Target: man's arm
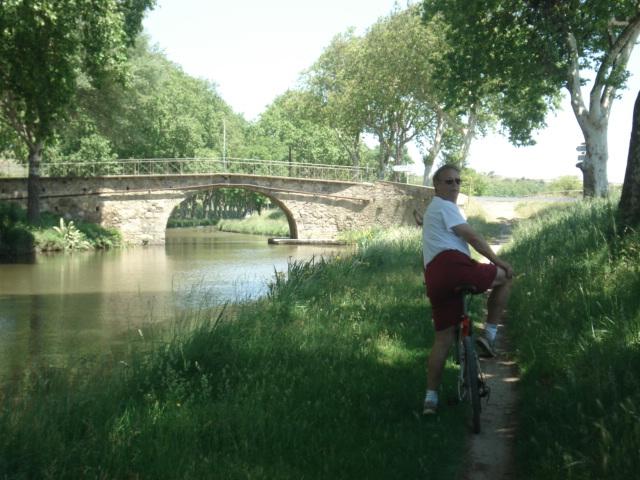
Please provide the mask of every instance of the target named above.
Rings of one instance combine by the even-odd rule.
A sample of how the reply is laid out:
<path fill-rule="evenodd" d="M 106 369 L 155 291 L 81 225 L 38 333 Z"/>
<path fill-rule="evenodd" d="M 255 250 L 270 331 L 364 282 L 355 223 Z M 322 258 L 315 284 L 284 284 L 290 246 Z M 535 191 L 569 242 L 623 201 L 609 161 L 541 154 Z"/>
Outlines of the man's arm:
<path fill-rule="evenodd" d="M 508 263 L 498 258 L 495 253 L 483 237 L 478 233 L 467 223 L 463 223 L 453 227 L 452 228 L 455 234 L 462 238 L 469 244 L 479 253 L 496 265 L 504 269 L 507 275 L 507 279 L 513 277 L 513 269 Z"/>

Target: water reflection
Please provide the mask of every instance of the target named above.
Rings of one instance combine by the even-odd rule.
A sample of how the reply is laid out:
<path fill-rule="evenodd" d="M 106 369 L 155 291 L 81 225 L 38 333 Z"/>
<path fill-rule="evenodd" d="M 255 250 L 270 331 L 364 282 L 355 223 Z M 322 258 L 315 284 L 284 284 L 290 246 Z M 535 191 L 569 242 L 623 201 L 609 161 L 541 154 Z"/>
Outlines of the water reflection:
<path fill-rule="evenodd" d="M 204 229 L 168 230 L 167 245 L 105 252 L 81 252 L 68 255 L 38 256 L 33 264 L 0 264 L 0 376 L 17 375 L 27 366 L 64 364 L 89 354 L 117 352 L 131 344 L 139 329 L 147 331 L 153 326 L 175 320 L 191 311 L 226 302 L 254 298 L 265 293 L 275 270 L 285 271 L 289 259 L 303 259 L 335 253 L 340 247 L 269 245 L 263 237 L 222 233 Z"/>

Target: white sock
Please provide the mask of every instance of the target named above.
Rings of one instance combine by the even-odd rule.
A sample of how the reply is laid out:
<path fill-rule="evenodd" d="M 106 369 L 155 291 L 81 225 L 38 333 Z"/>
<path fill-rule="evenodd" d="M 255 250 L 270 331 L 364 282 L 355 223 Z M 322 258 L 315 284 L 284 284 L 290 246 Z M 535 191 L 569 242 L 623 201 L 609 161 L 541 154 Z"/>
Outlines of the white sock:
<path fill-rule="evenodd" d="M 436 404 L 438 403 L 438 392 L 434 390 L 427 390 L 425 398 L 425 402 L 432 402 Z"/>
<path fill-rule="evenodd" d="M 495 342 L 495 340 L 497 333 L 497 328 L 498 328 L 497 324 L 485 323 L 485 336 L 491 343 Z"/>

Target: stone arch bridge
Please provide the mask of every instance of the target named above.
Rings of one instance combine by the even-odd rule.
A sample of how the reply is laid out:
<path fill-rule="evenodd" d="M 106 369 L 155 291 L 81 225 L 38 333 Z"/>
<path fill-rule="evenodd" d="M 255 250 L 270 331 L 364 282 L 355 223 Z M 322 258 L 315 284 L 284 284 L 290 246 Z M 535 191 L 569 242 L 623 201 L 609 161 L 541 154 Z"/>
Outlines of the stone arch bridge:
<path fill-rule="evenodd" d="M 176 174 L 120 175 L 77 177 L 40 177 L 41 208 L 68 218 L 76 218 L 121 230 L 125 242 L 132 244 L 164 244 L 167 222 L 174 208 L 190 196 L 199 191 L 221 188 L 242 188 L 263 194 L 282 209 L 288 220 L 291 239 L 333 241 L 340 232 L 377 226 L 415 225 L 413 211 L 423 212 L 434 193 L 432 188 L 381 181 L 371 182 L 298 178 L 238 173 L 218 173 L 214 174 Z M 0 178 L 0 201 L 17 201 L 26 206 L 27 178 Z"/>

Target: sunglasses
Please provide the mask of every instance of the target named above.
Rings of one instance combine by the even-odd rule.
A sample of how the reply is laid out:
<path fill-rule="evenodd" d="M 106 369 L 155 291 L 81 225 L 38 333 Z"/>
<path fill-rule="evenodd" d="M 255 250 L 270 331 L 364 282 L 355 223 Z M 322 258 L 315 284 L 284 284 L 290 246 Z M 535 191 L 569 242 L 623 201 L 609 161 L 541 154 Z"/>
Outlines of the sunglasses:
<path fill-rule="evenodd" d="M 463 181 L 459 178 L 455 178 L 457 179 L 447 179 L 443 181 L 445 184 L 449 185 L 453 185 L 454 181 L 457 185 L 460 185 L 462 182 Z"/>

